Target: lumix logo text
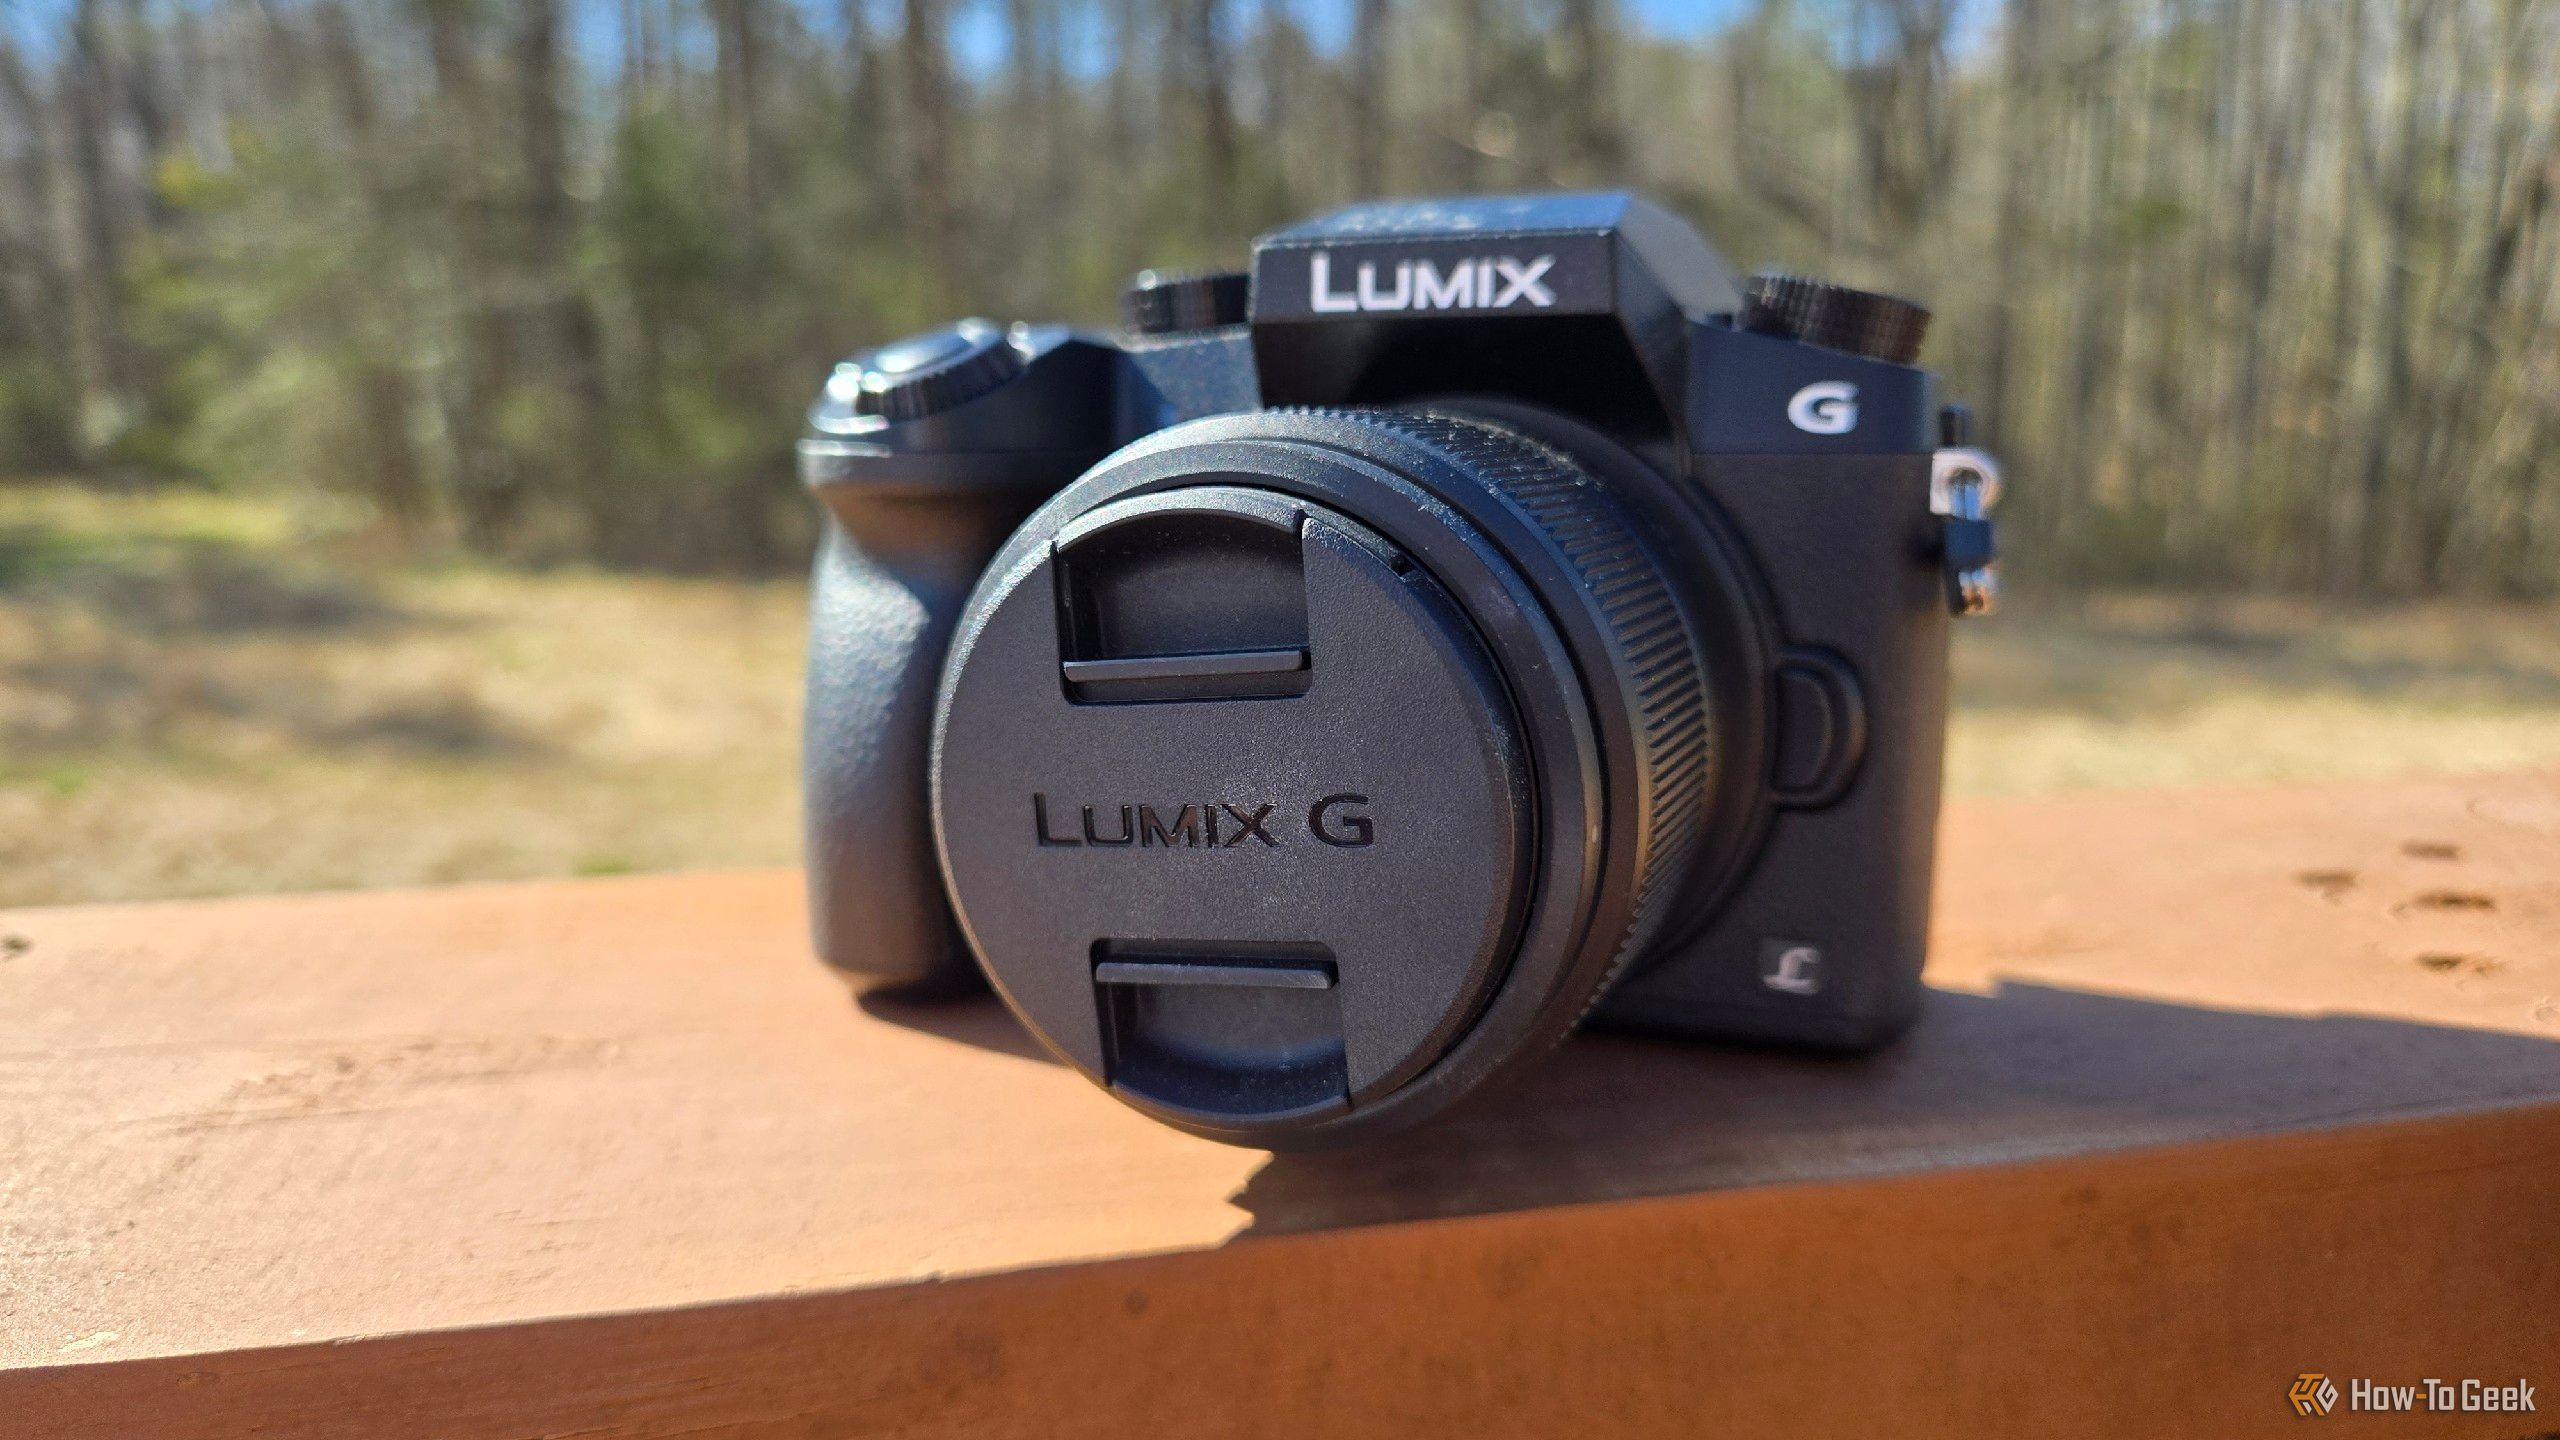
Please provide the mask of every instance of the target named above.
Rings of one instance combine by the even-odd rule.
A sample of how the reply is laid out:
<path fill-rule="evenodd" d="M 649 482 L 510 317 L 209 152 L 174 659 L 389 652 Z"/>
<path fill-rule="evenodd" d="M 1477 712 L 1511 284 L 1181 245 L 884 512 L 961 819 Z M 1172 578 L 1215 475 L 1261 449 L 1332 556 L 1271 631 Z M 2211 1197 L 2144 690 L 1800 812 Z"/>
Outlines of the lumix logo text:
<path fill-rule="evenodd" d="M 1380 261 L 1358 261 L 1350 288 L 1337 291 L 1331 252 L 1318 250 L 1310 258 L 1310 293 L 1312 308 L 1319 313 L 1394 312 L 1413 310 L 1505 309 L 1524 302 L 1535 309 L 1555 306 L 1557 297 L 1544 281 L 1556 262 L 1552 254 L 1526 259 L 1490 255 L 1458 259 L 1446 268 L 1428 259 L 1397 260 L 1383 273 L 1392 279 L 1382 286 Z"/>
<path fill-rule="evenodd" d="M 1227 801 L 1168 804 L 1133 802 L 1080 806 L 1080 816 L 1052 804 L 1046 793 L 1034 793 L 1031 804 L 1036 840 L 1043 847 L 1222 849 L 1252 846 L 1277 848 L 1296 830 L 1275 818 L 1282 810 L 1281 802 Z M 1304 830 L 1316 841 L 1335 848 L 1366 848 L 1375 842 L 1375 823 L 1366 810 L 1368 796 L 1348 792 L 1326 795 L 1304 808 Z"/>

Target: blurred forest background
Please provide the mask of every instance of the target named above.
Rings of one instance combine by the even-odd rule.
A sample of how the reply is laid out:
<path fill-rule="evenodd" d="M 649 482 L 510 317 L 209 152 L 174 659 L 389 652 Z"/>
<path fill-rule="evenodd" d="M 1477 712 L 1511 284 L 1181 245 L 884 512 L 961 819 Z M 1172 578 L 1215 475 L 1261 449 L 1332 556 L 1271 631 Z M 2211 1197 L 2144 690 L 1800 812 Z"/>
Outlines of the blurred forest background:
<path fill-rule="evenodd" d="M 1737 263 L 1804 266 L 1925 297 L 1941 317 L 1929 358 L 1975 401 L 2016 472 L 2016 550 L 2047 581 L 2241 584 L 2334 594 L 2547 593 L 2560 583 L 2560 213 L 2560 5 L 2530 0 L 1723 0 L 1680 25 L 1594 0 L 17 0 L 0 100 L 0 471 L 191 478 L 349 494 L 413 536 L 491 554 L 738 569 L 797 563 L 809 524 L 786 463 L 794 416 L 835 354 L 954 313 L 1105 320 L 1124 278 L 1143 265 L 1239 258 L 1251 234 L 1309 211 L 1378 193 L 1633 184 L 1698 219 Z"/>
<path fill-rule="evenodd" d="M 1695 219 L 1739 268 L 1779 263 L 1922 297 L 1939 315 L 1928 351 L 2010 466 L 2004 537 L 2032 614 L 1966 629 L 1953 776 L 1971 791 L 2560 763 L 2560 16 L 2560 0 L 1247 0 L 0 0 L 0 901 L 789 859 L 799 569 L 813 525 L 789 464 L 799 413 L 837 355 L 959 313 L 1103 322 L 1139 267 L 1239 260 L 1257 230 L 1374 194 L 1631 185 Z"/>

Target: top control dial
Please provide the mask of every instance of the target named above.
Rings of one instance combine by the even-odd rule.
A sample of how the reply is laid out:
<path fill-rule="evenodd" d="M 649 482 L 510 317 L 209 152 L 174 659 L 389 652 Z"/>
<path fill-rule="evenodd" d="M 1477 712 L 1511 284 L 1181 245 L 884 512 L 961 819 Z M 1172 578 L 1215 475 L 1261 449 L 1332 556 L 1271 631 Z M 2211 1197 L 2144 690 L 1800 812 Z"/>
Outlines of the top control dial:
<path fill-rule="evenodd" d="M 985 395 L 1021 373 L 1025 363 L 1022 354 L 993 322 L 973 318 L 896 341 L 863 357 L 852 403 L 854 413 L 901 421 L 919 419 Z"/>
<path fill-rule="evenodd" d="M 1250 281 L 1245 273 L 1228 271 L 1147 271 L 1141 272 L 1123 296 L 1123 314 L 1129 329 L 1139 335 L 1163 335 L 1205 330 L 1245 323 L 1248 318 Z"/>
<path fill-rule="evenodd" d="M 1746 306 L 1741 329 L 1776 335 L 1895 364 L 1912 364 L 1917 358 L 1931 316 L 1926 309 L 1908 300 L 1790 274 L 1763 272 L 1752 277 L 1745 289 Z"/>

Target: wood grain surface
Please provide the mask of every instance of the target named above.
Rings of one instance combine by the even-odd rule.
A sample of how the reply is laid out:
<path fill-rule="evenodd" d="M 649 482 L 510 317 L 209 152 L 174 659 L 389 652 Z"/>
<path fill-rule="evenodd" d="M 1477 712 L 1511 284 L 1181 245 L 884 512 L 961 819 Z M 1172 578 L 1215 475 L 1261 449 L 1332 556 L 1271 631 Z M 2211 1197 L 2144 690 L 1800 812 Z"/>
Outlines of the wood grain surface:
<path fill-rule="evenodd" d="M 1283 1159 L 1195 1141 L 1140 1120 L 1039 1055 L 992 1003 L 863 1007 L 808 957 L 793 875 L 696 875 L 0 913 L 0 1435 L 200 1435 L 2255 1434 L 2306 1425 L 2283 1402 L 2294 1374 L 2536 1378 L 2542 1416 L 2328 1417 L 2315 1433 L 2524 1435 L 2559 1428 L 2560 1388 L 2560 776 L 2382 786 L 2110 795 L 1955 807 L 1948 817 L 1931 1009 L 1910 1039 L 1875 1057 L 1842 1061 L 1591 1035 L 1570 1043 L 1530 1086 L 1460 1120 L 1372 1150 Z"/>

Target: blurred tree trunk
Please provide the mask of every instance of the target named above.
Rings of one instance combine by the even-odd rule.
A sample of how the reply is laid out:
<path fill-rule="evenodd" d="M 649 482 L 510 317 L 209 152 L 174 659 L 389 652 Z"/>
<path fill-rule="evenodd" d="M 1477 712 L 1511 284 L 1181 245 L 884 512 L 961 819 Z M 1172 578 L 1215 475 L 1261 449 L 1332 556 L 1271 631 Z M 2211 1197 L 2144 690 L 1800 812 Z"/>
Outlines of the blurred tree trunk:
<path fill-rule="evenodd" d="M 1876 242 L 1888 250 L 1909 246 L 1933 204 L 1948 188 L 1955 142 L 1946 97 L 1946 43 L 1955 0 L 1866 0 L 1858 25 L 1879 55 L 1852 75 L 1851 94 L 1858 122 L 1857 133 L 1871 211 L 1880 223 Z"/>
<path fill-rule="evenodd" d="M 1792 0 L 1760 0 L 1750 18 L 1734 30 L 1726 70 L 1735 124 L 1732 151 L 1740 186 L 1756 201 L 1814 237 L 1817 248 L 1827 250 L 1836 239 L 1835 196 L 1824 186 L 1819 167 L 1807 163 L 1811 149 L 1794 117 L 1786 112 L 1780 53 L 1793 34 L 1796 17 Z"/>
<path fill-rule="evenodd" d="M 195 161 L 207 171 L 226 171 L 233 163 L 229 117 L 232 102 L 230 78 L 209 34 L 220 11 L 189 7 L 176 13 L 174 45 L 180 68 L 190 79 L 180 99 L 180 132 Z"/>
<path fill-rule="evenodd" d="M 366 450 L 363 460 L 369 472 L 369 489 L 393 524 L 412 538 L 421 538 L 432 515 L 424 470 L 417 449 L 410 380 L 400 361 L 411 339 L 408 318 L 396 298 L 403 282 L 394 274 L 369 277 L 347 288 L 342 321 L 355 353 L 355 392 Z M 358 183 L 377 230 L 399 225 L 402 211 L 387 182 L 389 163 L 378 133 L 377 107 L 353 22 L 341 0 L 326 0 L 314 14 L 337 116 L 360 171 Z"/>
<path fill-rule="evenodd" d="M 1440 125 L 1442 143 L 1436 147 L 1438 187 L 1456 194 L 1481 188 L 1484 157 L 1479 131 L 1488 107 L 1485 92 L 1485 64 L 1491 19 L 1488 0 L 1449 0 L 1448 19 L 1454 51 L 1449 64 Z"/>
<path fill-rule="evenodd" d="M 2398 0 L 2398 41 L 2392 55 L 2389 150 L 2373 167 L 2382 174 L 2378 199 L 2383 219 L 2383 286 L 2376 310 L 2375 346 L 2381 381 L 2368 413 L 2361 480 L 2359 587 L 2369 594 L 2399 588 L 2397 535 L 2405 516 L 2394 494 L 2395 462 L 2404 411 L 2413 387 L 2411 282 L 2419 224 L 2422 115 L 2430 98 L 2422 92 L 2420 77 L 2432 31 L 2426 19 L 2433 0 Z"/>
<path fill-rule="evenodd" d="M 933 282 L 937 307 L 961 303 L 962 279 L 968 268 L 959 253 L 962 240 L 955 187 L 957 183 L 954 99 L 947 49 L 945 0 L 903 0 L 903 26 L 899 44 L 899 66 L 903 101 L 901 120 L 906 138 L 904 185 L 910 234 Z"/>
<path fill-rule="evenodd" d="M 651 78 L 650 27 L 642 0 L 616 0 L 618 34 L 621 42 L 619 72 L 615 93 L 622 122 L 627 124 L 636 106 L 649 87 Z"/>
<path fill-rule="evenodd" d="M 1562 57 L 1564 142 L 1562 179 L 1574 184 L 1605 183 L 1619 172 L 1625 153 L 1613 106 L 1611 48 L 1618 28 L 1613 0 L 1557 0 L 1557 31 Z"/>
<path fill-rule="evenodd" d="M 21 335 L 44 336 L 64 348 L 60 391 L 44 397 L 53 407 L 51 434 L 30 435 L 32 461 L 42 466 L 83 462 L 79 415 L 96 400 L 93 387 L 101 383 L 70 266 L 72 225 L 61 209 L 70 189 L 62 174 L 56 124 L 13 42 L 0 34 L 0 92 L 17 161 L 0 196 L 0 280 L 6 281 L 7 316 Z"/>
<path fill-rule="evenodd" d="M 1255 57 L 1262 104 L 1260 127 L 1269 138 L 1275 195 L 1262 198 L 1280 200 L 1280 208 L 1286 209 L 1296 140 L 1307 127 L 1300 114 L 1301 94 L 1307 50 L 1304 34 L 1294 17 L 1289 0 L 1261 0 L 1256 23 Z M 1253 218 L 1265 223 L 1277 217 L 1267 212 Z"/>
<path fill-rule="evenodd" d="M 1023 257 L 1019 273 L 993 277 L 1002 300 L 1031 310 L 1066 281 L 1076 262 L 1075 246 L 1058 243 L 1054 227 L 1059 217 L 1073 212 L 1081 160 L 1074 150 L 1075 127 L 1063 68 L 1060 0 L 1006 0 L 1008 51 L 1000 114 L 1009 141 L 989 156 L 1015 200 L 1001 215 L 1003 247 Z"/>
<path fill-rule="evenodd" d="M 1229 55 L 1220 30 L 1223 0 L 1172 0 L 1172 17 L 1175 29 L 1175 66 L 1179 76 L 1180 106 L 1172 118 L 1177 133 L 1191 137 L 1182 150 L 1190 154 L 1197 198 L 1193 219 L 1194 233 L 1204 239 L 1223 234 L 1235 211 L 1237 149 L 1228 73 Z"/>
<path fill-rule="evenodd" d="M 2096 66 L 2080 65 L 2065 94 L 2064 128 L 2067 188 L 2052 198 L 2050 213 L 2069 217 L 2070 241 L 2083 260 L 2061 300 L 2065 321 L 2060 383 L 2046 392 L 2044 404 L 2062 403 L 2062 413 L 2047 431 L 2053 457 L 2088 494 L 2082 516 L 2104 504 L 2141 504 L 2147 499 L 2114 443 L 2119 434 L 2112 387 L 2127 373 L 2122 364 L 2123 321 L 2128 307 L 2122 256 L 2111 232 L 2119 220 L 2117 200 L 2126 177 L 2122 154 L 2128 143 L 2127 115 L 2135 108 Z M 2074 12 L 2075 58 L 2083 45 L 2102 51 L 2116 49 L 2136 19 L 2118 7 Z"/>
<path fill-rule="evenodd" d="M 435 85 L 434 106 L 456 308 L 457 351 L 445 387 L 444 420 L 453 453 L 456 505 L 467 544 L 487 552 L 501 549 L 514 532 L 523 501 L 522 478 L 500 437 L 501 408 L 514 389 L 514 338 L 501 282 L 504 259 L 499 229 L 503 201 L 487 141 L 491 98 L 484 80 L 471 0 L 414 0 L 425 31 Z"/>
<path fill-rule="evenodd" d="M 95 0 L 81 0 L 71 20 L 71 46 L 59 84 L 63 113 L 57 171 L 67 183 L 56 194 L 57 211 L 69 222 L 59 240 L 71 302 L 71 359 L 78 396 L 75 441 L 80 462 L 93 465 L 125 425 L 125 390 L 131 365 L 121 325 L 126 258 L 125 208 L 112 158 L 116 82 L 113 50 L 102 5 Z"/>
<path fill-rule="evenodd" d="M 2016 362 L 2019 317 L 2037 280 L 2039 254 L 2030 240 L 2035 228 L 2030 213 L 2031 169 L 2012 163 L 2001 174 L 1991 253 L 2002 275 L 1992 287 L 1985 354 L 1985 394 L 1990 410 L 1985 436 L 1997 443 L 2022 431 L 2027 409 Z M 2040 134 L 2040 41 L 2044 0 L 2006 0 L 2001 25 L 2001 143 L 2014 154 L 2029 135 Z M 2067 493 L 2065 477 L 2047 477 L 2047 495 L 2057 498 Z"/>
<path fill-rule="evenodd" d="M 763 161 L 757 115 L 761 58 L 760 17 L 755 0 L 709 0 L 715 39 L 715 91 L 721 159 L 727 199 L 740 223 L 754 233 L 762 191 L 761 176 Z"/>
<path fill-rule="evenodd" d="M 520 90 L 520 139 L 524 194 L 524 257 L 535 315 L 566 412 L 565 423 L 543 446 L 590 531 L 609 554 L 621 547 L 625 513 L 612 490 L 613 462 L 606 366 L 600 329 L 578 271 L 579 216 L 570 186 L 567 123 L 562 97 L 562 0 L 521 0 L 514 69 Z M 751 145 L 743 162 L 751 197 L 754 158 Z"/>
<path fill-rule="evenodd" d="M 2332 202 L 2334 235 L 2329 258 L 2329 312 L 2323 348 L 2325 428 L 2319 472 L 2337 479 L 2324 515 L 2323 541 L 2326 587 L 2334 594 L 2352 593 L 2361 578 L 2365 510 L 2361 489 L 2345 482 L 2359 437 L 2352 431 L 2360 382 L 2359 343 L 2366 317 L 2362 281 L 2368 146 L 2360 98 L 2366 93 L 2368 0 L 2340 0 L 2343 56 L 2335 71 Z"/>
<path fill-rule="evenodd" d="M 1380 196 L 1387 184 L 1384 160 L 1391 113 L 1386 93 L 1387 75 L 1385 56 L 1389 16 L 1387 0 L 1354 0 L 1354 21 L 1349 45 L 1347 141 L 1350 183 L 1357 199 Z"/>
<path fill-rule="evenodd" d="M 119 35 L 120 98 L 125 111 L 131 117 L 141 153 L 148 158 L 166 152 L 172 135 L 170 88 L 159 58 L 158 35 L 145 0 L 122 0 L 114 27 Z M 156 200 L 145 185 L 139 198 L 157 214 Z"/>
<path fill-rule="evenodd" d="M 890 152 L 886 143 L 888 100 L 879 41 L 872 23 L 870 0 L 840 0 L 839 13 L 844 36 L 844 63 L 848 93 L 848 117 L 854 153 L 867 169 L 878 169 Z"/>

